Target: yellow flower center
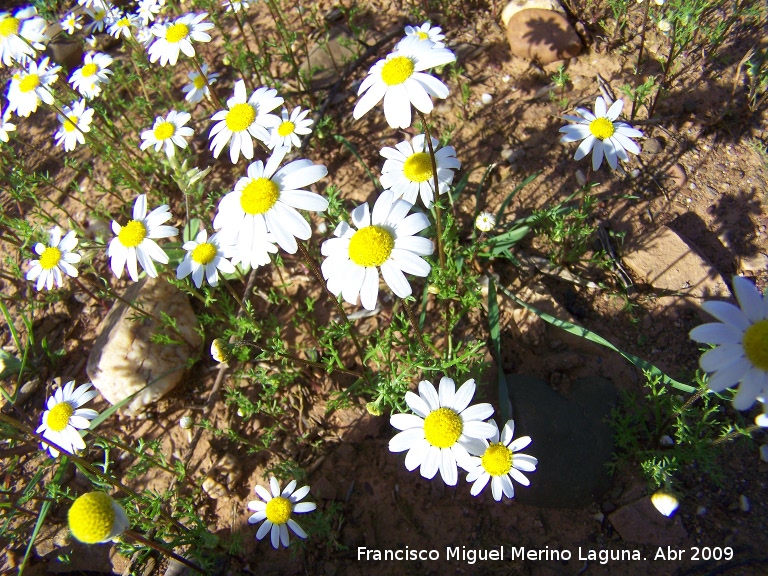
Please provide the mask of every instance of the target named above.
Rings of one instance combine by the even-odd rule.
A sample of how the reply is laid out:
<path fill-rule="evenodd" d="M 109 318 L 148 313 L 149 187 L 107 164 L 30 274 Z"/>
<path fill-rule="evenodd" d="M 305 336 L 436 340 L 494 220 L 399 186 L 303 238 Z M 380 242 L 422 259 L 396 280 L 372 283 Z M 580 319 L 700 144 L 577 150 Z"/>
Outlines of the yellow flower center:
<path fill-rule="evenodd" d="M 33 91 L 41 84 L 39 75 L 30 73 L 28 74 L 20 81 L 19 86 L 20 91 L 25 93 Z"/>
<path fill-rule="evenodd" d="M 256 117 L 256 112 L 253 107 L 253 106 L 247 103 L 240 103 L 234 105 L 227 114 L 225 120 L 227 128 L 233 132 L 240 132 L 246 130 L 254 121 Z"/>
<path fill-rule="evenodd" d="M 127 17 L 121 18 L 123 19 L 118 20 L 117 25 L 119 27 L 129 27 L 130 25 L 130 21 Z"/>
<path fill-rule="evenodd" d="M 200 264 L 205 265 L 209 264 L 217 255 L 217 249 L 212 243 L 201 243 L 192 252 L 191 259 Z"/>
<path fill-rule="evenodd" d="M 742 343 L 747 359 L 757 368 L 764 371 L 768 371 L 768 318 L 757 322 L 750 326 L 745 332 L 743 338 Z"/>
<path fill-rule="evenodd" d="M 290 121 L 283 121 L 279 126 L 277 130 L 278 134 L 282 137 L 285 137 L 293 133 L 295 128 L 295 124 Z"/>
<path fill-rule="evenodd" d="M 418 38 L 421 40 L 425 40 L 429 39 L 428 33 L 421 31 L 417 33 Z"/>
<path fill-rule="evenodd" d="M 96 491 L 82 495 L 72 505 L 68 513 L 68 523 L 73 536 L 78 540 L 87 544 L 95 544 L 103 541 L 111 534 L 115 518 L 115 514 L 111 497 L 105 493 Z"/>
<path fill-rule="evenodd" d="M 81 76 L 86 78 L 94 75 L 98 72 L 99 68 L 97 64 L 93 63 L 90 63 L 83 66 L 81 72 Z"/>
<path fill-rule="evenodd" d="M 201 75 L 197 75 L 193 80 L 192 82 L 195 88 L 198 90 L 202 89 L 206 84 L 205 85 L 205 80 L 203 76 Z"/>
<path fill-rule="evenodd" d="M 404 167 L 404 174 L 411 182 L 423 182 L 433 178 L 432 164 L 430 155 L 425 152 L 413 153 L 405 162 Z"/>
<path fill-rule="evenodd" d="M 133 248 L 138 246 L 143 241 L 147 234 L 147 229 L 143 222 L 135 220 L 130 220 L 127 225 L 123 227 L 118 235 L 118 239 L 123 246 L 127 248 Z"/>
<path fill-rule="evenodd" d="M 352 236 L 349 246 L 349 255 L 351 260 L 357 264 L 364 267 L 376 267 L 380 266 L 387 261 L 394 247 L 394 239 L 391 233 L 386 229 L 380 226 L 372 225 L 359 230 Z"/>
<path fill-rule="evenodd" d="M 388 60 L 383 66 L 381 74 L 382 80 L 389 86 L 400 84 L 409 78 L 414 73 L 414 63 L 408 56 L 397 56 Z"/>
<path fill-rule="evenodd" d="M 5 38 L 15 35 L 18 33 L 20 26 L 20 20 L 11 16 L 8 16 L 0 20 L 0 37 Z"/>
<path fill-rule="evenodd" d="M 174 124 L 166 121 L 159 124 L 154 130 L 154 135 L 157 140 L 165 140 L 172 137 L 175 134 L 176 128 Z"/>
<path fill-rule="evenodd" d="M 106 12 L 103 10 L 98 8 L 94 10 L 93 20 L 96 22 L 101 22 L 104 18 L 106 16 Z"/>
<path fill-rule="evenodd" d="M 287 523 L 290 517 L 293 507 L 289 499 L 280 496 L 271 499 L 266 506 L 266 517 L 274 524 L 281 525 Z"/>
<path fill-rule="evenodd" d="M 67 427 L 70 418 L 74 412 L 74 409 L 69 402 L 60 402 L 49 411 L 47 423 L 48 427 L 55 432 L 62 432 Z"/>
<path fill-rule="evenodd" d="M 425 417 L 424 428 L 426 440 L 433 446 L 439 448 L 448 448 L 454 445 L 458 440 L 461 435 L 463 428 L 463 422 L 460 416 L 452 409 L 443 407 L 433 411 Z"/>
<path fill-rule="evenodd" d="M 592 121 L 589 125 L 590 132 L 598 139 L 603 140 L 610 137 L 614 134 L 615 130 L 613 123 L 608 118 L 600 117 Z"/>
<path fill-rule="evenodd" d="M 187 37 L 189 33 L 189 29 L 188 26 L 182 23 L 177 23 L 172 25 L 167 29 L 165 38 L 168 42 L 172 43 L 176 43 Z"/>
<path fill-rule="evenodd" d="M 508 447 L 500 443 L 491 443 L 484 453 L 481 459 L 481 463 L 484 470 L 492 476 L 502 476 L 507 474 L 512 467 L 513 453 Z"/>
<path fill-rule="evenodd" d="M 63 123 L 64 130 L 68 133 L 72 132 L 76 129 L 78 120 L 77 116 L 73 115 L 69 115 Z"/>
<path fill-rule="evenodd" d="M 240 200 L 241 206 L 246 214 L 263 214 L 270 210 L 280 197 L 280 190 L 278 185 L 269 179 L 261 177 L 250 181 L 242 191 Z"/>
<path fill-rule="evenodd" d="M 61 258 L 61 252 L 58 248 L 54 247 L 46 247 L 41 256 L 39 261 L 42 268 L 46 270 L 49 270 L 55 267 L 59 262 Z"/>

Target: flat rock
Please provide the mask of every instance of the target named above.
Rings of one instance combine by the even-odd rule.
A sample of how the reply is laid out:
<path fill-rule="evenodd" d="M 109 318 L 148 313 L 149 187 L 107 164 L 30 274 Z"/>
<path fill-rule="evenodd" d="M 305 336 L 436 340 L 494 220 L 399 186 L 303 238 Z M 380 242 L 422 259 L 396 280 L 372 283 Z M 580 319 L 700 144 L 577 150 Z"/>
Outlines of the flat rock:
<path fill-rule="evenodd" d="M 697 298 L 730 297 L 730 293 L 724 280 L 714 267 L 679 235 L 667 226 L 663 226 L 654 232 L 643 237 L 633 248 L 623 255 L 623 261 L 641 280 L 655 288 Z"/>
<path fill-rule="evenodd" d="M 531 482 L 529 487 L 515 486 L 515 499 L 523 503 L 548 508 L 581 508 L 596 502 L 610 488 L 611 480 L 605 465 L 610 461 L 614 448 L 612 431 L 606 420 L 617 401 L 618 394 L 612 383 L 600 377 L 592 377 L 576 380 L 570 386 L 568 396 L 564 396 L 539 379 L 515 374 L 506 375 L 515 423 L 515 437 L 530 435 L 533 442 L 523 451 L 539 459 L 537 470 L 529 475 Z"/>
<path fill-rule="evenodd" d="M 534 60 L 543 65 L 557 61 L 571 58 L 579 54 L 583 46 L 580 38 L 563 14 L 552 10 L 537 8 L 528 8 L 517 12 L 510 18 L 507 24 L 507 37 L 512 53 L 517 56 L 529 60 Z"/>
<path fill-rule="evenodd" d="M 161 326 L 153 319 L 142 315 L 133 308 L 120 301 L 116 302 L 99 327 L 99 335 L 89 356 L 86 369 L 90 379 L 105 399 L 115 405 L 136 392 L 136 396 L 121 409 L 126 415 L 136 415 L 173 389 L 181 379 L 188 359 L 198 353 L 203 340 L 196 330 L 198 323 L 187 297 L 175 287 L 163 280 L 147 278 L 129 287 L 123 298 L 158 318 L 164 313 L 175 320 L 178 332 L 166 326 Z M 165 334 L 174 343 L 164 344 L 152 343 L 151 338 L 156 333 Z"/>
<path fill-rule="evenodd" d="M 321 89 L 331 87 L 337 80 L 348 63 L 357 59 L 362 53 L 364 48 L 353 36 L 349 30 L 341 26 L 334 26 L 329 31 L 325 39 L 310 49 L 307 59 L 300 66 L 301 70 L 310 80 L 311 89 Z M 369 44 L 377 40 L 373 31 L 366 31 L 363 41 Z"/>
<path fill-rule="evenodd" d="M 679 514 L 669 518 L 665 517 L 656 510 L 651 502 L 650 497 L 646 496 L 620 508 L 608 516 L 609 521 L 625 542 L 629 542 L 654 546 L 677 545 L 684 541 L 688 536 L 680 518 Z"/>
<path fill-rule="evenodd" d="M 535 9 L 533 8 L 555 11 L 560 13 L 565 16 L 566 12 L 560 3 L 556 0 L 511 0 L 504 8 L 501 15 L 501 19 L 504 26 L 508 25 L 510 19 L 519 12 L 526 9 Z"/>

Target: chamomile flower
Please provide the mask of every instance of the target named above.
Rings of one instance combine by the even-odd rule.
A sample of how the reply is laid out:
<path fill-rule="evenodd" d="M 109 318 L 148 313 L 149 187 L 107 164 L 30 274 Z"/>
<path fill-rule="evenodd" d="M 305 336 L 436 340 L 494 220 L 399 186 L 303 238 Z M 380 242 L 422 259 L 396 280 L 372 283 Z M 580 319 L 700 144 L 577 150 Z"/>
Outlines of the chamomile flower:
<path fill-rule="evenodd" d="M 385 117 L 391 128 L 410 128 L 412 118 L 411 104 L 426 115 L 432 111 L 433 105 L 431 97 L 446 98 L 449 93 L 447 86 L 430 74 L 424 72 L 428 69 L 455 61 L 455 55 L 448 49 L 422 45 L 423 43 L 408 43 L 374 64 L 360 86 L 358 94 L 361 96 L 353 110 L 353 118 L 359 119 L 383 99 Z"/>
<path fill-rule="evenodd" d="M 201 67 L 204 76 L 200 74 L 197 70 L 188 73 L 189 83 L 182 88 L 182 92 L 187 93 L 185 100 L 193 104 L 199 103 L 205 97 L 210 98 L 210 90 L 208 86 L 215 83 L 220 74 L 214 72 L 209 73 L 207 64 L 203 63 Z"/>
<path fill-rule="evenodd" d="M 525 486 L 529 486 L 530 482 L 521 471 L 530 472 L 535 471 L 538 461 L 535 457 L 517 452 L 530 444 L 532 438 L 525 436 L 513 440 L 514 432 L 514 420 L 509 420 L 505 425 L 499 440 L 499 432 L 495 422 L 490 421 L 495 431 L 488 441 L 484 450 L 471 459 L 471 465 L 468 469 L 467 482 L 473 483 L 471 494 L 476 497 L 484 488 L 490 479 L 493 497 L 497 501 L 501 501 L 503 495 L 509 498 L 514 498 L 513 479 Z"/>
<path fill-rule="evenodd" d="M 434 246 L 431 240 L 414 235 L 429 226 L 429 220 L 424 213 L 408 214 L 413 205 L 401 199 L 396 199 L 391 190 L 385 190 L 378 198 L 371 213 L 367 202 L 352 210 L 351 217 L 354 228 L 342 221 L 334 232 L 335 237 L 322 243 L 321 252 L 326 258 L 322 264 L 322 271 L 330 291 L 337 297 L 340 293 L 349 304 L 357 304 L 358 295 L 364 308 L 371 310 L 375 309 L 379 288 L 379 267 L 386 283 L 398 297 L 405 298 L 413 293 L 404 273 L 425 277 L 430 273 L 430 265 L 421 257 L 433 254 Z"/>
<path fill-rule="evenodd" d="M 85 8 L 85 13 L 90 17 L 91 21 L 86 27 L 86 34 L 95 34 L 104 31 L 106 26 L 115 20 L 114 15 L 115 8 L 108 3 L 94 2 L 94 4 L 90 7 Z"/>
<path fill-rule="evenodd" d="M 287 110 L 283 108 L 281 114 L 282 122 L 271 130 L 271 136 L 266 145 L 271 149 L 282 146 L 299 148 L 301 144 L 299 136 L 310 134 L 312 131 L 311 126 L 314 122 L 311 118 L 307 118 L 310 111 L 298 107 L 293 110 L 289 116 Z"/>
<path fill-rule="evenodd" d="M 740 308 L 726 302 L 708 301 L 702 305 L 703 309 L 721 322 L 702 324 L 691 331 L 690 336 L 694 341 L 716 345 L 714 349 L 705 352 L 700 359 L 700 368 L 706 372 L 713 372 L 707 383 L 712 392 L 720 392 L 739 383 L 738 391 L 732 405 L 738 410 L 749 410 L 757 399 L 763 402 L 768 393 L 768 301 L 749 280 L 735 275 L 733 279 L 733 289 Z"/>
<path fill-rule="evenodd" d="M 62 239 L 62 233 L 60 227 L 56 226 L 49 232 L 49 246 L 39 243 L 34 246 L 34 251 L 41 258 L 30 262 L 31 266 L 25 278 L 31 281 L 37 280 L 35 288 L 39 291 L 44 288 L 51 290 L 55 281 L 57 287 L 61 287 L 63 283 L 62 271 L 70 277 L 78 277 L 78 271 L 73 265 L 81 261 L 81 255 L 73 251 L 78 243 L 75 232 L 70 230 Z"/>
<path fill-rule="evenodd" d="M 30 62 L 29 67 L 26 71 L 21 71 L 13 74 L 7 96 L 9 103 L 8 109 L 22 117 L 27 117 L 37 110 L 40 101 L 50 105 L 54 100 L 51 90 L 51 85 L 56 82 L 60 66 L 49 67 L 49 57 L 41 59 L 40 63 Z"/>
<path fill-rule="evenodd" d="M 62 29 L 66 31 L 70 35 L 75 34 L 75 31 L 82 29 L 81 19 L 81 15 L 71 12 L 63 19 L 60 22 Z"/>
<path fill-rule="evenodd" d="M 167 118 L 157 117 L 151 130 L 146 130 L 141 133 L 142 143 L 140 147 L 143 151 L 154 144 L 156 153 L 164 146 L 166 155 L 170 158 L 174 156 L 176 147 L 183 149 L 187 148 L 187 143 L 186 139 L 193 135 L 193 129 L 184 125 L 191 119 L 191 114 L 184 112 L 178 112 L 173 110 L 168 113 Z"/>
<path fill-rule="evenodd" d="M 247 11 L 249 7 L 249 2 L 245 0 L 223 0 L 222 5 L 226 10 L 226 12 L 232 12 L 237 13 L 243 11 Z"/>
<path fill-rule="evenodd" d="M 84 56 L 83 66 L 75 70 L 71 76 L 69 82 L 73 88 L 86 98 L 91 99 L 99 96 L 102 91 L 101 85 L 109 82 L 109 76 L 113 73 L 109 68 L 113 61 L 112 57 L 104 53 L 89 53 Z"/>
<path fill-rule="evenodd" d="M 217 122 L 212 128 L 209 135 L 211 141 L 210 145 L 214 158 L 218 158 L 225 145 L 229 143 L 231 163 L 235 164 L 241 152 L 246 159 L 251 160 L 254 155 L 252 138 L 257 138 L 265 143 L 270 140 L 269 129 L 278 126 L 281 122 L 278 116 L 269 113 L 284 102 L 284 98 L 277 96 L 277 90 L 264 87 L 258 89 L 247 99 L 244 80 L 238 80 L 234 88 L 234 96 L 227 100 L 227 110 L 218 111 L 212 116 L 212 120 Z"/>
<path fill-rule="evenodd" d="M 157 272 L 153 261 L 165 264 L 169 261 L 167 254 L 160 248 L 154 240 L 176 236 L 178 232 L 177 228 L 171 226 L 161 225 L 172 217 L 168 205 L 162 205 L 151 212 L 147 215 L 147 208 L 146 195 L 142 194 L 138 196 L 134 204 L 133 213 L 133 218 L 124 226 L 119 225 L 116 221 L 112 221 L 112 230 L 117 236 L 110 241 L 107 254 L 111 259 L 111 267 L 117 278 L 121 278 L 124 269 L 127 265 L 128 273 L 132 280 L 137 281 L 138 277 L 137 263 L 141 265 L 149 277 L 157 277 Z"/>
<path fill-rule="evenodd" d="M 410 472 L 419 467 L 422 477 L 432 479 L 439 469 L 442 478 L 447 485 L 455 486 L 458 478 L 457 465 L 465 469 L 472 462 L 470 452 L 476 453 L 484 448 L 484 439 L 492 437 L 496 426 L 484 421 L 493 414 L 492 404 L 485 403 L 469 406 L 476 389 L 474 379 L 467 380 L 457 391 L 451 378 L 443 377 L 439 384 L 439 393 L 429 381 L 420 381 L 417 395 L 410 391 L 406 392 L 405 401 L 414 414 L 402 413 L 392 415 L 390 419 L 392 426 L 401 431 L 389 441 L 389 450 L 396 453 L 407 451 L 405 466 Z"/>
<path fill-rule="evenodd" d="M 411 140 L 398 143 L 395 148 L 385 147 L 381 150 L 381 155 L 387 158 L 382 169 L 381 183 L 383 187 L 391 189 L 396 197 L 401 197 L 411 204 L 415 204 L 419 196 L 427 209 L 431 208 L 434 198 L 434 175 L 431 158 L 425 135 L 419 134 Z M 460 168 L 460 163 L 457 159 L 455 149 L 450 146 L 440 148 L 438 140 L 432 138 L 432 146 L 435 153 L 435 159 L 440 194 L 447 192 L 454 178 L 454 170 Z"/>
<path fill-rule="evenodd" d="M 207 13 L 188 14 L 176 19 L 172 24 L 157 24 L 150 29 L 157 38 L 149 48 L 148 53 L 150 62 L 154 63 L 158 61 L 162 67 L 168 64 L 175 65 L 180 51 L 191 58 L 196 54 L 192 42 L 210 42 L 211 36 L 205 32 L 215 26 L 211 23 L 202 21 L 207 17 Z"/>
<path fill-rule="evenodd" d="M 156 16 L 160 11 L 165 2 L 162 0 L 139 0 L 136 13 L 141 22 L 145 26 L 154 21 Z"/>
<path fill-rule="evenodd" d="M 261 486 L 256 486 L 255 491 L 261 499 L 248 502 L 248 508 L 255 512 L 248 520 L 251 525 L 263 521 L 256 534 L 256 538 L 262 540 L 269 531 L 273 548 L 278 549 L 281 544 L 286 548 L 289 544 L 289 528 L 300 538 L 306 538 L 308 534 L 290 517 L 294 514 L 300 514 L 314 511 L 317 507 L 315 503 L 300 501 L 310 492 L 310 487 L 306 486 L 296 489 L 297 482 L 293 480 L 281 491 L 278 481 L 272 476 L 270 482 L 271 493 Z"/>
<path fill-rule="evenodd" d="M 45 33 L 46 24 L 45 20 L 37 15 L 37 10 L 33 5 L 18 10 L 13 14 L 0 10 L 0 60 L 6 66 L 11 66 L 14 61 L 25 66 L 32 58 L 36 57 L 37 51 L 45 49 L 43 42 L 49 40 Z"/>
<path fill-rule="evenodd" d="M 73 103 L 71 107 L 65 106 L 61 109 L 65 115 L 57 114 L 61 126 L 54 136 L 57 145 L 62 145 L 65 151 L 69 152 L 75 148 L 77 144 L 84 144 L 85 141 L 83 133 L 89 132 L 94 112 L 91 108 L 86 109 L 86 104 L 84 98 L 77 102 Z"/>
<path fill-rule="evenodd" d="M 296 239 L 307 240 L 311 235 L 311 228 L 305 219 L 297 210 L 322 211 L 328 207 L 328 201 L 321 196 L 304 189 L 327 175 L 327 168 L 305 159 L 295 160 L 278 169 L 289 149 L 285 147 L 276 148 L 265 164 L 259 160 L 249 165 L 246 176 L 238 180 L 233 191 L 222 198 L 213 222 L 214 228 L 223 232 L 236 246 L 237 255 L 235 259 L 239 262 L 247 262 L 252 249 L 252 242 L 264 231 L 268 232 L 277 244 L 287 252 L 293 254 L 298 250 Z"/>
<path fill-rule="evenodd" d="M 127 39 L 132 37 L 132 29 L 138 27 L 138 16 L 131 13 L 117 13 L 116 18 L 108 27 L 107 32 L 115 38 L 120 38 L 122 36 Z"/>
<path fill-rule="evenodd" d="M 563 118 L 576 123 L 562 127 L 559 131 L 566 134 L 561 138 L 561 142 L 570 142 L 584 140 L 577 149 L 574 159 L 579 161 L 592 150 L 592 165 L 594 170 L 600 168 L 604 155 L 612 169 L 617 169 L 618 159 L 627 162 L 629 158 L 627 152 L 639 154 L 640 150 L 637 144 L 630 138 L 642 137 L 642 132 L 633 128 L 629 124 L 615 121 L 621 113 L 623 106 L 623 100 L 617 100 L 608 109 L 602 96 L 596 98 L 594 114 L 585 108 L 576 108 L 581 117 L 567 115 Z"/>
<path fill-rule="evenodd" d="M 0 117 L 0 141 L 4 142 L 8 142 L 9 140 L 8 132 L 15 131 L 17 126 L 9 121 L 10 117 L 10 111 L 11 110 L 7 109 Z"/>
<path fill-rule="evenodd" d="M 427 22 L 418 27 L 410 26 L 405 26 L 405 31 L 406 35 L 395 47 L 396 51 L 403 45 L 411 42 L 422 43 L 426 46 L 434 48 L 445 48 L 443 41 L 445 38 L 441 28 L 436 26 L 433 27 L 429 22 Z"/>
<path fill-rule="evenodd" d="M 233 251 L 233 246 L 222 244 L 221 233 L 214 234 L 208 239 L 206 230 L 201 230 L 197 235 L 194 241 L 185 242 L 182 248 L 188 252 L 177 270 L 177 278 L 181 279 L 191 275 L 196 288 L 201 288 L 204 273 L 210 286 L 217 286 L 219 277 L 218 271 L 229 274 L 235 273 L 236 269 L 227 258 Z"/>
<path fill-rule="evenodd" d="M 68 511 L 68 525 L 73 536 L 79 541 L 86 544 L 96 544 L 110 541 L 124 532 L 130 526 L 125 510 L 106 493 L 99 491 L 84 494 L 77 498 Z"/>
<path fill-rule="evenodd" d="M 490 232 L 495 227 L 496 223 L 496 218 L 492 213 L 488 212 L 482 212 L 475 218 L 475 227 L 482 232 Z"/>
<path fill-rule="evenodd" d="M 62 388 L 58 388 L 52 396 L 48 398 L 41 424 L 37 429 L 37 433 L 41 433 L 44 438 L 54 443 L 62 449 L 69 453 L 84 449 L 85 444 L 78 430 L 87 430 L 90 426 L 90 421 L 97 417 L 98 413 L 94 410 L 80 407 L 99 394 L 96 390 L 89 390 L 93 386 L 89 383 L 81 385 L 76 390 L 74 381 L 70 381 Z M 55 459 L 59 454 L 59 450 L 49 445 L 43 445 Z"/>

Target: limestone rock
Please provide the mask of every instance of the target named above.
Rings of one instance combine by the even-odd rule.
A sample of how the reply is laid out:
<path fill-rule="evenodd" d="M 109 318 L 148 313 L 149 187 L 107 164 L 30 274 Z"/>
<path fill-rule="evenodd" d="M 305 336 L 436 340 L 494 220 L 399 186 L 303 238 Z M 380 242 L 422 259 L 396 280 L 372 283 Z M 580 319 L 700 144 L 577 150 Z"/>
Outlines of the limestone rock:
<path fill-rule="evenodd" d="M 697 298 L 730 297 L 730 293 L 724 280 L 711 264 L 700 255 L 669 227 L 663 226 L 656 231 L 642 238 L 634 248 L 623 255 L 623 261 L 643 281 L 657 289 L 679 292 Z"/>
<path fill-rule="evenodd" d="M 671 518 L 665 517 L 656 510 L 651 502 L 650 497 L 644 498 L 623 506 L 608 516 L 610 522 L 625 542 L 629 542 L 653 546 L 676 545 L 684 541 L 688 536 L 687 532 L 683 525 L 679 513 Z"/>
<path fill-rule="evenodd" d="M 341 73 L 350 62 L 356 60 L 363 52 L 364 46 L 357 41 L 349 30 L 341 26 L 334 26 L 329 30 L 327 38 L 310 49 L 307 59 L 300 66 L 303 73 L 310 78 L 311 89 L 318 89 L 330 88 L 338 79 Z M 374 42 L 378 39 L 374 31 L 367 31 L 362 40 L 369 44 Z"/>
<path fill-rule="evenodd" d="M 196 332 L 197 320 L 186 296 L 173 286 L 164 280 L 146 278 L 130 287 L 123 297 L 159 319 L 163 312 L 176 321 L 179 333 L 168 327 L 159 326 L 154 319 L 141 315 L 137 311 L 121 301 L 116 302 L 99 327 L 99 335 L 90 354 L 86 369 L 91 380 L 103 397 L 113 404 L 117 404 L 132 394 L 138 394 L 121 409 L 128 415 L 135 415 L 143 411 L 147 405 L 157 401 L 176 386 L 181 379 L 187 360 L 198 352 L 202 343 L 200 335 Z M 166 335 L 175 343 L 161 344 L 151 342 L 152 335 L 158 332 Z"/>
<path fill-rule="evenodd" d="M 611 481 L 605 464 L 610 461 L 614 450 L 612 430 L 606 421 L 617 401 L 618 394 L 612 383 L 599 377 L 579 379 L 570 384 L 568 396 L 558 393 L 541 380 L 526 376 L 511 374 L 506 376 L 515 424 L 515 437 L 530 435 L 533 441 L 523 452 L 538 458 L 537 470 L 529 475 L 531 482 L 529 487 L 515 486 L 515 500 L 527 504 L 548 508 L 575 508 L 587 506 L 598 500 L 610 487 Z"/>
<path fill-rule="evenodd" d="M 509 20 L 507 24 L 507 37 L 512 53 L 516 56 L 530 60 L 534 60 L 544 65 L 560 60 L 568 59 L 578 55 L 583 46 L 580 38 L 563 14 L 553 10 L 537 8 L 526 8 L 515 13 Z"/>
<path fill-rule="evenodd" d="M 501 17 L 502 23 L 507 26 L 511 18 L 520 11 L 527 9 L 539 9 L 555 11 L 560 13 L 565 16 L 565 10 L 557 0 L 512 0 L 507 4 L 502 12 Z"/>

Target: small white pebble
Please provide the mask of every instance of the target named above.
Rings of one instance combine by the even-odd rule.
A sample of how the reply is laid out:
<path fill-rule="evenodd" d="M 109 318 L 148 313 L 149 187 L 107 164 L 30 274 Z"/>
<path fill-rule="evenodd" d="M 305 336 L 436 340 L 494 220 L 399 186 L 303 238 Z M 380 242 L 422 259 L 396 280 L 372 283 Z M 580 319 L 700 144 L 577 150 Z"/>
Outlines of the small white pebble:
<path fill-rule="evenodd" d="M 640 169 L 636 168 L 630 172 L 630 176 L 634 179 L 639 177 L 641 173 Z"/>
<path fill-rule="evenodd" d="M 505 75 L 502 77 L 502 81 L 505 83 L 508 83 L 510 81 L 511 77 L 509 75 Z"/>
<path fill-rule="evenodd" d="M 601 512 L 599 512 L 594 515 L 593 514 L 593 519 L 597 521 L 598 522 L 602 523 L 605 517 L 603 513 Z"/>
<path fill-rule="evenodd" d="M 491 94 L 487 93 L 483 93 L 481 96 L 481 102 L 485 105 L 489 104 L 492 102 L 493 98 Z"/>
<path fill-rule="evenodd" d="M 663 447 L 667 447 L 674 446 L 674 440 L 668 435 L 663 435 L 659 440 L 659 444 Z"/>
<path fill-rule="evenodd" d="M 579 169 L 575 171 L 575 177 L 577 181 L 577 182 L 580 186 L 584 186 L 586 183 L 586 177 L 583 171 Z"/>
<path fill-rule="evenodd" d="M 707 508 L 704 506 L 698 506 L 696 512 L 697 516 L 702 516 L 706 514 L 707 512 Z"/>
<path fill-rule="evenodd" d="M 748 499 L 745 495 L 744 495 L 743 494 L 739 496 L 739 508 L 744 512 L 749 512 L 750 510 L 750 503 Z"/>
<path fill-rule="evenodd" d="M 761 461 L 768 462 L 768 445 L 764 444 L 762 445 L 761 445 L 759 449 Z"/>

